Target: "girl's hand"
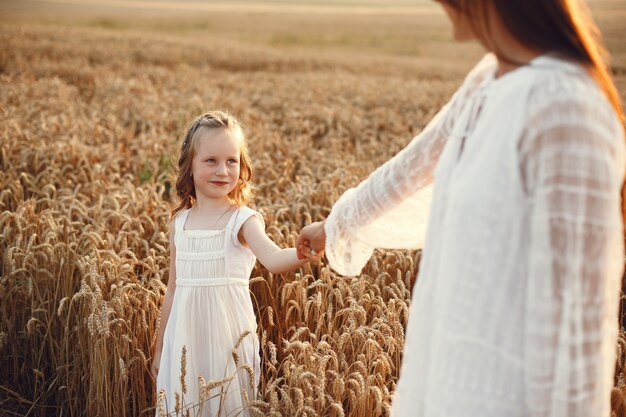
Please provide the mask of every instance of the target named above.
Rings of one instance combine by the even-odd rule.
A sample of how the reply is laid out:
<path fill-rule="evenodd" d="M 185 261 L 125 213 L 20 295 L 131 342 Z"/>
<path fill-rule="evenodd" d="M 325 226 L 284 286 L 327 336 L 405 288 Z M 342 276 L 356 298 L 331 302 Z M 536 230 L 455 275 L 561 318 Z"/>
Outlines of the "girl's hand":
<path fill-rule="evenodd" d="M 161 353 L 159 350 L 157 353 L 156 351 L 151 364 L 151 368 L 150 370 L 153 377 L 156 380 L 158 374 L 160 363 Z"/>
<path fill-rule="evenodd" d="M 308 241 L 304 241 L 306 242 L 297 246 L 297 253 L 298 259 L 306 259 L 306 261 L 311 263 L 315 263 L 319 262 L 322 257 L 323 257 L 324 251 L 322 250 L 318 252 L 311 248 Z"/>
<path fill-rule="evenodd" d="M 300 259 L 307 259 L 312 262 L 317 261 L 321 258 L 325 247 L 325 239 L 326 237 L 324 227 L 324 222 L 316 222 L 307 226 L 302 229 L 296 243 L 297 252 Z"/>
<path fill-rule="evenodd" d="M 318 263 L 324 255 L 324 251 L 322 250 L 318 252 L 310 248 L 307 243 L 297 246 L 297 255 L 299 259 L 306 259 L 307 262 L 312 263 Z"/>

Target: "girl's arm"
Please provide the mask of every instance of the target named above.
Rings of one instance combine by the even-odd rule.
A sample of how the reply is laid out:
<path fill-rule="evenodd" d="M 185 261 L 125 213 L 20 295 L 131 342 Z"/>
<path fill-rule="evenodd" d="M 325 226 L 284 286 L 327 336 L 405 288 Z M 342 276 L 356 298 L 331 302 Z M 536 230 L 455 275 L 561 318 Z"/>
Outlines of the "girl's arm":
<path fill-rule="evenodd" d="M 280 249 L 267 235 L 260 220 L 255 216 L 251 216 L 242 226 L 239 233 L 239 239 L 242 244 L 249 247 L 264 267 L 270 272 L 276 274 L 291 271 L 305 264 L 309 260 L 302 260 L 297 258 L 296 248 Z"/>
<path fill-rule="evenodd" d="M 174 219 L 170 223 L 169 231 L 170 241 L 170 260 L 169 277 L 164 301 L 161 310 L 161 318 L 158 330 L 158 334 L 155 348 L 155 352 L 151 367 L 151 371 L 155 380 L 158 373 L 163 342 L 164 331 L 166 327 L 172 305 L 174 295 L 176 288 L 176 270 L 175 266 L 176 252 L 176 248 L 174 242 L 174 232 L 175 234 Z"/>

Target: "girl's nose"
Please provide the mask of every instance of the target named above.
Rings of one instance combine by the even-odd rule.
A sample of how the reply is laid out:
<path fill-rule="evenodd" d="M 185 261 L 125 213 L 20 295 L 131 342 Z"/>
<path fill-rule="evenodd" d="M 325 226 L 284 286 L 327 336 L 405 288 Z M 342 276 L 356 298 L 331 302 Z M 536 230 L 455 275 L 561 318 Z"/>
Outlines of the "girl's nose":
<path fill-rule="evenodd" d="M 226 174 L 227 172 L 227 168 L 225 163 L 219 163 L 217 169 L 217 173 L 222 174 Z"/>

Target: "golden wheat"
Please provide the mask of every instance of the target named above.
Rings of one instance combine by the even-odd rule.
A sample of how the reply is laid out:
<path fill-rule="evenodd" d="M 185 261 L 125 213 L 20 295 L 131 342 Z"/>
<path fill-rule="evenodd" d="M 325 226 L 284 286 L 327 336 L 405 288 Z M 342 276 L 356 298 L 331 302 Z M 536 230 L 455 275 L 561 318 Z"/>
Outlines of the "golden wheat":
<path fill-rule="evenodd" d="M 149 370 L 169 267 L 168 214 L 174 202 L 172 167 L 178 137 L 188 119 L 207 109 L 223 108 L 237 115 L 248 131 L 258 190 L 255 206 L 264 216 L 269 236 L 281 247 L 292 246 L 302 226 L 327 216 L 335 200 L 403 146 L 419 131 L 459 84 L 461 71 L 430 74 L 405 59 L 325 56 L 300 51 L 282 52 L 211 39 L 218 48 L 182 38 L 79 28 L 49 27 L 4 21 L 0 33 L 0 112 L 6 123 L 0 124 L 0 329 L 0 396 L 3 407 L 32 415 L 121 416 L 194 414 L 197 410 L 185 406 L 185 354 L 181 366 L 182 394 L 171 400 L 156 392 Z M 411 291 L 419 265 L 419 252 L 377 250 L 359 278 L 338 277 L 326 264 L 307 265 L 294 273 L 274 275 L 257 266 L 250 284 L 263 355 L 259 398 L 249 398 L 249 411 L 258 416 L 388 416 L 401 362 Z M 613 403 L 615 415 L 623 416 L 626 387 L 626 339 L 620 337 Z M 223 394 L 232 376 L 220 381 L 206 381 L 201 376 L 189 375 L 200 380 L 201 402 Z M 255 371 L 232 350 L 233 359 L 252 384 Z"/>

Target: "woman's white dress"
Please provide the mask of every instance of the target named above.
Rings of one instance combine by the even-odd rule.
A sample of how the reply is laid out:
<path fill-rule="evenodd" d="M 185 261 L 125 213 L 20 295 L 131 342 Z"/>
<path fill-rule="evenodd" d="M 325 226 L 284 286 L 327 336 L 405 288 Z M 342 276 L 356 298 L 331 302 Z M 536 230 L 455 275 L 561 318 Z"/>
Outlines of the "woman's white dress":
<path fill-rule="evenodd" d="M 182 394 L 181 373 L 181 353 L 184 345 L 186 349 L 186 385 L 185 404 L 192 406 L 190 416 L 224 416 L 247 415 L 244 409 L 246 403 L 241 390 L 245 390 L 249 400 L 255 399 L 260 372 L 259 344 L 256 332 L 256 321 L 248 286 L 250 274 L 257 260 L 251 251 L 240 244 L 237 235 L 244 222 L 252 216 L 256 216 L 263 222 L 262 215 L 249 208 L 243 207 L 234 212 L 224 230 L 185 230 L 185 223 L 190 210 L 183 211 L 175 218 L 176 276 L 176 289 L 171 310 L 164 333 L 162 353 L 157 382 L 157 392 L 162 389 L 166 392 L 167 412 L 173 412 L 175 407 L 175 393 Z M 199 376 L 203 376 L 206 382 L 233 377 L 220 395 L 220 386 L 210 392 L 212 398 L 199 406 Z M 240 337 L 246 331 L 250 332 L 241 342 L 237 351 L 239 366 L 235 366 L 232 351 Z M 255 372 L 255 380 L 251 382 L 246 371 L 240 368 L 242 364 L 248 364 Z"/>
<path fill-rule="evenodd" d="M 358 275 L 374 248 L 423 248 L 422 262 L 412 297 L 400 377 L 392 403 L 392 416 L 447 417 L 609 417 L 615 358 L 618 303 L 624 256 L 620 193 L 625 171 L 624 129 L 606 98 L 591 77 L 579 66 L 551 55 L 540 56 L 527 65 L 496 79 L 496 58 L 489 53 L 471 72 L 459 90 L 420 135 L 355 189 L 348 190 L 336 203 L 326 222 L 326 252 L 332 268 L 345 275 Z"/>

